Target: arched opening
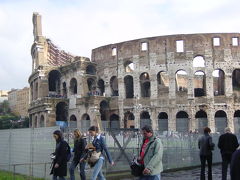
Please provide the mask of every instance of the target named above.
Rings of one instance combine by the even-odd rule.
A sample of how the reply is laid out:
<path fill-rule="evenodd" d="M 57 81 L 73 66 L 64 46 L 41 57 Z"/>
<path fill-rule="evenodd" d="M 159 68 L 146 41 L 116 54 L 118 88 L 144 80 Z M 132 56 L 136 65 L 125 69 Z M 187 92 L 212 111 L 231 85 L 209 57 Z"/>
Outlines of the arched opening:
<path fill-rule="evenodd" d="M 160 132 L 167 131 L 168 131 L 168 114 L 165 112 L 161 112 L 160 114 L 159 112 L 158 119 L 158 128 Z"/>
<path fill-rule="evenodd" d="M 232 74 L 232 83 L 233 91 L 240 91 L 240 69 L 235 69 Z"/>
<path fill-rule="evenodd" d="M 48 79 L 49 91 L 50 95 L 53 94 L 53 95 L 61 93 L 60 92 L 60 79 L 61 75 L 59 71 L 55 70 L 51 70 L 53 71 L 50 71 L 48 75 Z"/>
<path fill-rule="evenodd" d="M 142 113 L 141 111 L 140 118 L 140 128 L 144 127 L 146 125 L 151 125 L 152 124 L 151 121 L 149 112 L 145 111 L 143 111 Z"/>
<path fill-rule="evenodd" d="M 126 94 L 126 98 L 133 98 L 134 96 L 134 90 L 133 77 L 129 75 L 124 77 L 125 90 Z"/>
<path fill-rule="evenodd" d="M 110 117 L 110 128 L 111 128 L 114 129 L 112 128 L 119 129 L 120 127 L 120 125 L 119 116 L 115 114 L 112 114 Z"/>
<path fill-rule="evenodd" d="M 197 97 L 205 96 L 206 94 L 206 78 L 205 73 L 201 71 L 197 71 L 196 73 L 195 71 L 194 78 L 194 96 Z"/>
<path fill-rule="evenodd" d="M 129 111 L 125 113 L 124 114 L 124 128 L 135 128 L 135 124 L 134 120 L 135 120 L 134 114 Z"/>
<path fill-rule="evenodd" d="M 81 128 L 80 128 L 82 132 L 87 132 L 89 127 L 91 126 L 90 116 L 86 113 L 82 115 L 81 119 L 81 123 L 80 124 Z"/>
<path fill-rule="evenodd" d="M 150 87 L 151 87 L 149 75 L 149 74 L 145 72 L 141 74 L 140 77 L 140 83 L 141 93 L 141 97 L 150 97 L 151 95 Z"/>
<path fill-rule="evenodd" d="M 105 92 L 105 84 L 103 80 L 101 78 L 98 82 L 98 86 L 100 93 L 101 97 Z"/>
<path fill-rule="evenodd" d="M 68 112 L 68 108 L 66 103 L 64 102 L 59 102 L 56 106 L 56 124 L 59 125 L 64 128 L 67 127 L 67 122 Z"/>
<path fill-rule="evenodd" d="M 187 113 L 185 111 L 181 111 L 177 113 L 176 116 L 176 128 L 177 132 L 185 133 L 189 131 L 189 120 L 188 116 L 189 117 Z"/>
<path fill-rule="evenodd" d="M 96 75 L 96 68 L 92 65 L 88 65 L 86 68 L 86 74 L 95 75 Z"/>
<path fill-rule="evenodd" d="M 235 134 L 239 134 L 240 132 L 240 110 L 236 110 L 238 111 L 235 111 L 234 116 L 234 128 Z"/>
<path fill-rule="evenodd" d="M 109 121 L 109 103 L 108 105 L 107 101 L 104 100 L 100 102 L 100 110 L 99 110 L 100 112 L 102 125 L 103 129 L 105 129 L 109 128 L 108 121 L 109 123 L 108 119 Z"/>
<path fill-rule="evenodd" d="M 227 116 L 225 112 L 221 110 L 220 110 L 216 112 L 215 115 L 215 122 L 216 132 L 224 133 L 224 130 L 227 126 Z"/>
<path fill-rule="evenodd" d="M 45 116 L 41 115 L 40 120 L 40 127 L 44 127 L 45 126 L 44 123 L 44 117 Z"/>
<path fill-rule="evenodd" d="M 87 81 L 89 93 L 89 95 L 93 95 L 93 93 L 96 89 L 96 84 L 94 79 L 90 78 L 88 78 Z"/>
<path fill-rule="evenodd" d="M 63 91 L 62 89 L 63 94 L 63 98 L 64 96 L 66 99 L 67 95 L 67 89 L 66 82 L 63 82 L 62 87 L 63 85 Z"/>
<path fill-rule="evenodd" d="M 197 112 L 195 116 L 197 125 L 198 125 L 198 129 L 197 127 L 198 132 L 203 133 L 203 129 L 208 126 L 208 121 L 206 112 L 202 110 L 201 110 Z"/>
<path fill-rule="evenodd" d="M 158 95 L 162 95 L 163 96 L 169 93 L 169 78 L 167 72 L 163 71 L 162 71 L 157 74 L 158 90 Z"/>
<path fill-rule="evenodd" d="M 71 115 L 70 117 L 69 126 L 70 129 L 74 129 L 77 128 L 77 119 L 75 115 Z"/>
<path fill-rule="evenodd" d="M 70 81 L 70 91 L 72 95 L 77 94 L 77 82 L 76 78 L 72 78 Z"/>
<path fill-rule="evenodd" d="M 112 96 L 118 96 L 119 95 L 118 92 L 118 80 L 116 76 L 112 76 L 114 77 L 111 77 L 110 81 L 110 85 L 112 94 Z"/>
<path fill-rule="evenodd" d="M 135 67 L 134 68 L 134 63 L 131 61 L 126 61 L 124 64 L 125 72 L 129 73 L 134 71 Z"/>
<path fill-rule="evenodd" d="M 225 76 L 224 71 L 220 70 L 222 69 L 216 69 L 218 70 L 214 70 L 212 74 L 213 76 L 213 82 L 214 96 L 218 96 L 226 94 L 225 93 Z"/>
<path fill-rule="evenodd" d="M 205 67 L 205 61 L 203 57 L 201 56 L 196 56 L 193 60 L 193 67 Z"/>
<path fill-rule="evenodd" d="M 188 79 L 187 72 L 183 70 L 180 70 L 176 72 L 176 80 L 175 78 L 176 84 L 176 91 L 179 92 L 187 93 L 188 89 Z"/>

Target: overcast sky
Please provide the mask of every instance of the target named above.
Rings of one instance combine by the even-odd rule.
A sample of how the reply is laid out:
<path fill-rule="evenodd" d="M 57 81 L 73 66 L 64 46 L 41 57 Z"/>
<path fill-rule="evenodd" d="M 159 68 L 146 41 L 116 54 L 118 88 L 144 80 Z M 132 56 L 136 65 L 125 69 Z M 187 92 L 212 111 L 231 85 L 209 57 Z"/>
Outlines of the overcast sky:
<path fill-rule="evenodd" d="M 58 46 L 62 49 L 75 55 L 82 56 L 91 57 L 91 49 L 108 44 L 147 37 L 175 34 L 202 33 L 229 32 L 239 32 L 240 28 L 240 1 L 238 0 L 0 0 L 0 90 L 9 90 L 12 88 L 22 88 L 28 85 L 28 78 L 31 73 L 31 60 L 30 49 L 33 41 L 32 12 L 37 12 L 42 15 L 43 35 L 50 39 Z"/>

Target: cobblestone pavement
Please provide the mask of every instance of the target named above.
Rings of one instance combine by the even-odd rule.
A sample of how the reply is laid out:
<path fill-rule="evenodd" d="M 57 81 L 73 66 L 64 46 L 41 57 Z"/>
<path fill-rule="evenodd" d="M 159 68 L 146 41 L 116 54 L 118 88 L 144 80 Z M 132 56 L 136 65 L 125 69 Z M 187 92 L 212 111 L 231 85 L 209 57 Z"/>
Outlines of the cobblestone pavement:
<path fill-rule="evenodd" d="M 162 173 L 162 177 L 161 180 L 200 180 L 200 168 L 196 168 L 194 169 L 188 170 L 184 170 L 173 172 Z M 221 180 L 221 165 L 216 165 L 212 167 L 213 175 L 213 180 Z M 227 180 L 230 180 L 229 171 L 228 172 L 228 176 Z M 131 180 L 129 179 L 122 179 L 125 180 Z M 207 180 L 207 175 L 206 176 L 206 180 Z M 207 171 L 205 172 L 207 173 Z M 134 180 L 136 180 L 135 178 Z M 207 170 L 207 167 L 206 168 Z"/>

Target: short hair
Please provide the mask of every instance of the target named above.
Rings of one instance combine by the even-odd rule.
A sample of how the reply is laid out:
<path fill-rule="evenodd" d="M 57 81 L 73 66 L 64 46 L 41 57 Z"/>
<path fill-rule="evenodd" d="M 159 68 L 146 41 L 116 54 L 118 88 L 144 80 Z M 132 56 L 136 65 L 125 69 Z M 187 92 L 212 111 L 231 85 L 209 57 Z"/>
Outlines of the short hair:
<path fill-rule="evenodd" d="M 231 132 L 231 129 L 228 127 L 227 127 L 223 130 L 226 132 Z"/>
<path fill-rule="evenodd" d="M 205 127 L 204 129 L 204 133 L 210 133 L 211 131 L 211 129 L 209 127 Z"/>
<path fill-rule="evenodd" d="M 147 125 L 143 126 L 145 127 L 141 127 L 143 128 L 140 130 L 148 132 L 149 134 L 149 132 L 153 133 L 153 130 L 151 126 Z"/>
<path fill-rule="evenodd" d="M 98 133 L 99 132 L 99 128 L 96 126 L 92 126 L 87 130 L 90 131 L 94 131 Z"/>
<path fill-rule="evenodd" d="M 57 135 L 59 139 L 62 139 L 63 137 L 63 135 L 61 131 L 60 130 L 56 130 L 52 133 L 56 135 Z"/>

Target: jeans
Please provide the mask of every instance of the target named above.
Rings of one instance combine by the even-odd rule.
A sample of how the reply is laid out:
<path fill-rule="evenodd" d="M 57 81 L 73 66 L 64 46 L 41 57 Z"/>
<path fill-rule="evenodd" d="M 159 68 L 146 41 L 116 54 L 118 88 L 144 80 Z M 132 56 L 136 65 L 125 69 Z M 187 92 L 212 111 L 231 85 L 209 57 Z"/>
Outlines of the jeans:
<path fill-rule="evenodd" d="M 204 180 L 205 180 L 205 168 L 206 162 L 207 160 L 208 168 L 208 180 L 212 180 L 212 154 L 206 156 L 200 155 L 201 165 L 201 178 L 199 179 Z"/>
<path fill-rule="evenodd" d="M 75 161 L 73 160 L 70 166 L 69 170 L 70 176 L 70 180 L 75 180 L 75 178 L 74 171 L 76 167 L 78 164 L 78 162 L 80 166 L 80 174 L 81 180 L 86 180 L 85 170 L 85 166 L 86 164 L 87 163 L 83 162 L 80 163 L 77 161 Z"/>
<path fill-rule="evenodd" d="M 161 174 L 157 175 L 153 175 L 151 176 L 149 175 L 145 175 L 140 177 L 139 180 L 161 180 Z"/>
<path fill-rule="evenodd" d="M 63 177 L 56 178 L 58 177 L 53 175 L 52 180 L 65 180 L 65 178 Z"/>
<path fill-rule="evenodd" d="M 98 177 L 98 180 L 106 180 L 104 176 L 103 177 L 102 169 L 102 165 L 103 167 L 104 160 L 103 158 L 99 158 L 99 159 L 96 163 L 93 168 L 93 172 L 90 180 L 96 180 Z"/>
<path fill-rule="evenodd" d="M 222 154 L 222 180 L 227 180 L 227 174 L 228 164 L 232 163 L 231 162 L 231 158 L 232 154 Z"/>

